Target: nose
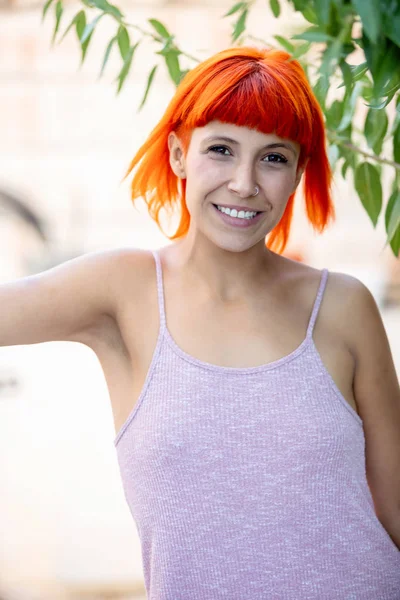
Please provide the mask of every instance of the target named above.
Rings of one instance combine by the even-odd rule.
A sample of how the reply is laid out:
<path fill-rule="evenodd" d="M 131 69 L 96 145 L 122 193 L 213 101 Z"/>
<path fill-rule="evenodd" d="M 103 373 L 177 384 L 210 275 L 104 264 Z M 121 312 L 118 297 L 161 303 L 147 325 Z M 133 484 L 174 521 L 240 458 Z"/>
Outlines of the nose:
<path fill-rule="evenodd" d="M 253 195 L 256 189 L 256 184 L 254 176 L 253 169 L 248 165 L 238 165 L 235 170 L 231 179 L 228 185 L 228 190 L 234 193 L 242 198 L 247 198 Z"/>

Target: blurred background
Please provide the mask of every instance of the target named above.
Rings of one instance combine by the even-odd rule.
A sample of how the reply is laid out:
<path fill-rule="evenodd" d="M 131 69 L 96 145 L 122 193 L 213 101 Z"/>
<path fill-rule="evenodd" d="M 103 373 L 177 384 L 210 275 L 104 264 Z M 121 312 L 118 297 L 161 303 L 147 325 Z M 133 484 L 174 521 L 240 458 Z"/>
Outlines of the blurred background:
<path fill-rule="evenodd" d="M 154 58 L 152 46 L 140 46 L 130 75 L 118 97 L 115 82 L 121 62 L 114 52 L 102 80 L 98 79 L 102 56 L 115 28 L 104 19 L 97 29 L 84 64 L 80 70 L 80 47 L 72 30 L 60 44 L 50 47 L 54 26 L 53 14 L 41 23 L 43 3 L 30 0 L 0 0 L 0 283 L 33 274 L 87 252 L 122 246 L 157 248 L 170 243 L 146 214 L 144 202 L 140 210 L 133 208 L 129 193 L 129 180 L 120 182 L 133 155 L 161 116 L 175 90 L 165 70 L 159 69 L 157 80 L 141 113 L 137 111 Z M 95 599 L 136 599 L 145 597 L 139 539 L 123 495 L 113 441 L 115 435 L 106 382 L 96 355 L 86 346 L 68 341 L 0 349 L 0 600 Z M 316 267 L 349 273 L 363 281 L 375 296 L 385 324 L 398 372 L 400 374 L 400 263 L 384 245 L 386 237 L 381 217 L 375 230 L 350 185 L 337 174 L 334 189 L 337 219 L 322 236 L 315 233 L 305 221 L 301 201 L 297 201 L 292 234 L 285 254 Z M 230 45 L 230 25 L 220 17 L 233 5 L 232 0 L 132 1 L 116 2 L 130 21 L 145 27 L 148 18 L 157 18 L 175 33 L 181 47 L 202 59 Z M 278 27 L 265 5 L 253 10 L 248 28 L 263 39 L 302 22 L 284 4 Z M 63 30 L 82 6 L 75 2 L 67 2 Z"/>

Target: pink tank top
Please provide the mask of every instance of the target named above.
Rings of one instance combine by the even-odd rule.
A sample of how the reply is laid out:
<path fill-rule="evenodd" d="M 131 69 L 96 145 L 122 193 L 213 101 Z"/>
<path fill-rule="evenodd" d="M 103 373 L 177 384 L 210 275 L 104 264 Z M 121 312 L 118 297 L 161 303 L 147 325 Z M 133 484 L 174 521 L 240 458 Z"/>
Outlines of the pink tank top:
<path fill-rule="evenodd" d="M 253 367 L 223 367 L 198 360 L 177 346 L 166 325 L 161 262 L 157 252 L 153 251 L 156 264 L 160 321 L 158 340 L 140 397 L 115 439 L 115 443 L 124 492 L 141 541 L 143 569 L 148 600 L 400 600 L 400 552 L 376 516 L 366 477 L 365 442 L 362 420 L 344 398 L 326 369 L 314 343 L 312 335 L 328 276 L 328 270 L 324 268 L 304 341 L 288 355 L 273 362 Z"/>

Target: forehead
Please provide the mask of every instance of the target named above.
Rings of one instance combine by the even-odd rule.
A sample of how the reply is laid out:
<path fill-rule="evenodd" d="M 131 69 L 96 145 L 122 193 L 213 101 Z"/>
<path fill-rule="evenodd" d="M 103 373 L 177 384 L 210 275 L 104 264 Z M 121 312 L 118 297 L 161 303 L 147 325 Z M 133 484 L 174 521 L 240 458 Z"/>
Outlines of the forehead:
<path fill-rule="evenodd" d="M 295 141 L 282 138 L 273 133 L 265 133 L 243 126 L 238 126 L 234 124 L 217 121 L 213 121 L 202 127 L 195 128 L 192 135 L 192 140 L 198 143 L 205 143 L 212 140 L 208 138 L 216 138 L 220 136 L 231 138 L 240 144 L 247 144 L 261 147 L 268 144 L 283 142 L 288 142 L 293 145 L 295 149 L 299 149 L 299 144 Z"/>

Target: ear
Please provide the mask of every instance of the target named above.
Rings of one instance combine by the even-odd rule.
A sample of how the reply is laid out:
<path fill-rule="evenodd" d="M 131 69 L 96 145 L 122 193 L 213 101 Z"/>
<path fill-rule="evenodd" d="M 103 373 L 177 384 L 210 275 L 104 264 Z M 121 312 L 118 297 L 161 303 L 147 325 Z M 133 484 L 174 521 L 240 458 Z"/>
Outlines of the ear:
<path fill-rule="evenodd" d="M 175 175 L 181 179 L 186 179 L 185 160 L 182 143 L 175 132 L 171 132 L 168 137 L 169 159 L 170 165 Z"/>
<path fill-rule="evenodd" d="M 293 193 L 295 192 L 300 182 L 302 176 L 305 170 L 309 159 L 307 158 L 306 158 L 301 166 L 297 168 L 296 176 L 295 181 L 293 188 Z"/>

